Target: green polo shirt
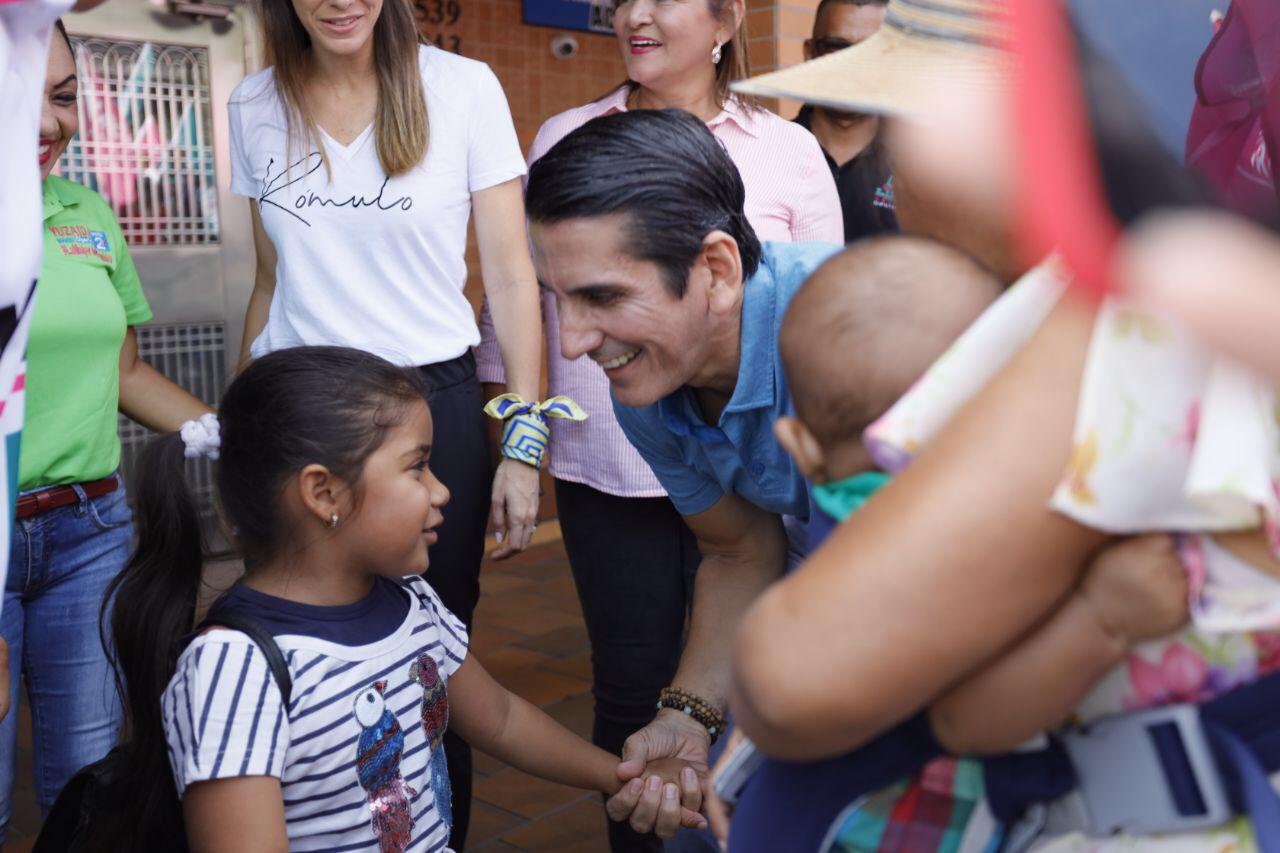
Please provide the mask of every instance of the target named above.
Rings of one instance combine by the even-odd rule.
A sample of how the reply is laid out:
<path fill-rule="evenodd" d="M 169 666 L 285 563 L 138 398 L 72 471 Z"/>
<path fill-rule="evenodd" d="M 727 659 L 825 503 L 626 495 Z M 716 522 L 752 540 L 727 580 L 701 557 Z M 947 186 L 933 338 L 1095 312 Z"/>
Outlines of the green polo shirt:
<path fill-rule="evenodd" d="M 24 424 L 20 449 L 19 482 L 20 490 L 100 479 L 113 473 L 119 466 L 120 444 L 117 426 L 120 352 L 128 326 L 148 321 L 152 315 L 119 226 L 111 208 L 96 191 L 52 175 L 43 182 L 44 250 L 28 344 Z"/>

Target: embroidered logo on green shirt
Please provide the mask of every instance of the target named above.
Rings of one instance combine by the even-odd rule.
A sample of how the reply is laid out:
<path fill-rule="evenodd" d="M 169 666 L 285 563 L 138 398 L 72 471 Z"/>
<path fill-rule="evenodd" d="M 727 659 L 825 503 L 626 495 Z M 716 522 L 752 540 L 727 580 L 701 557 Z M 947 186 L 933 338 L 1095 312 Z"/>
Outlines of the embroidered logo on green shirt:
<path fill-rule="evenodd" d="M 91 230 L 83 225 L 51 225 L 47 228 L 64 256 L 88 255 L 94 257 L 108 265 L 113 263 L 109 241 L 106 232 L 98 230 Z"/>

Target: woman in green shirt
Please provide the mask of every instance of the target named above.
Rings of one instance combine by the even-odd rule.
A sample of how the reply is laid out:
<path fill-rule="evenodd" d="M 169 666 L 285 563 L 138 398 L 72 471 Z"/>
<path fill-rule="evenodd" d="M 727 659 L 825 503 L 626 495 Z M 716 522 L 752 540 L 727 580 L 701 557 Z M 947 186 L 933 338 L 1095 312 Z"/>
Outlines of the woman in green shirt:
<path fill-rule="evenodd" d="M 25 682 L 32 709 L 36 796 L 44 812 L 75 770 L 102 757 L 116 741 L 121 715 L 110 666 L 100 638 L 98 616 L 107 584 L 123 566 L 132 548 L 131 516 L 117 472 L 120 456 L 116 410 L 158 431 L 175 431 L 211 409 L 139 359 L 133 326 L 152 317 L 117 221 L 107 203 L 94 191 L 50 173 L 78 126 L 76 65 L 69 40 L 60 22 L 51 44 L 40 130 L 44 252 L 28 346 L 24 421 L 19 458 L 19 493 L 0 623 L 0 635 L 9 645 L 10 700 L 16 705 L 19 684 Z M 9 714 L 0 725 L 0 843 L 9 822 L 16 752 L 17 714 Z"/>

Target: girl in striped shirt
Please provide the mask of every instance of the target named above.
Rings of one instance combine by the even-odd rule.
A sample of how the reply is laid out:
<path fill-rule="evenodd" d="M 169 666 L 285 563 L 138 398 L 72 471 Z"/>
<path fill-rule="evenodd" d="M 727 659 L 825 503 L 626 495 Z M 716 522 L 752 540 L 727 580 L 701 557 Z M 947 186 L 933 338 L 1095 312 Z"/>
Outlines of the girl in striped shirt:
<path fill-rule="evenodd" d="M 260 646 L 238 631 L 213 626 L 182 646 L 194 618 L 203 557 L 194 502 L 182 473 L 184 446 L 176 434 L 160 438 L 141 462 L 138 487 L 141 536 L 137 551 L 115 587 L 114 629 L 133 746 L 126 780 L 134 814 L 122 816 L 127 832 L 145 827 L 160 850 L 182 841 L 184 826 L 164 826 L 165 804 L 181 797 L 186 840 L 194 850 L 439 851 L 448 847 L 452 805 L 440 736 L 450 724 L 471 744 L 530 773 L 568 785 L 614 793 L 621 787 L 616 757 L 582 740 L 496 683 L 467 651 L 467 632 L 422 578 L 449 493 L 428 469 L 433 426 L 417 374 L 360 351 L 334 347 L 302 347 L 275 352 L 252 363 L 233 383 L 223 399 L 217 485 L 221 506 L 246 563 L 247 575 L 214 605 L 249 617 L 275 637 L 293 682 L 287 702 Z M 697 778 L 677 763 L 647 768 L 690 808 L 698 809 Z M 690 826 L 703 822 L 694 811 L 681 814 Z"/>

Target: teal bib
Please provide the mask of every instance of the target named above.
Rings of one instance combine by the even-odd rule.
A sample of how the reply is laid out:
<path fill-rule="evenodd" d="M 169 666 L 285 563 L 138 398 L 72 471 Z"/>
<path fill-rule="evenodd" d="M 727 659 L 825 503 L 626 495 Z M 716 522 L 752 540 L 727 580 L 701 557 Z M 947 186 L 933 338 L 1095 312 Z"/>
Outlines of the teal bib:
<path fill-rule="evenodd" d="M 816 504 L 828 515 L 840 522 L 845 521 L 852 513 L 860 508 L 870 497 L 890 480 L 890 475 L 877 471 L 866 471 L 837 482 L 811 486 L 811 494 Z"/>

